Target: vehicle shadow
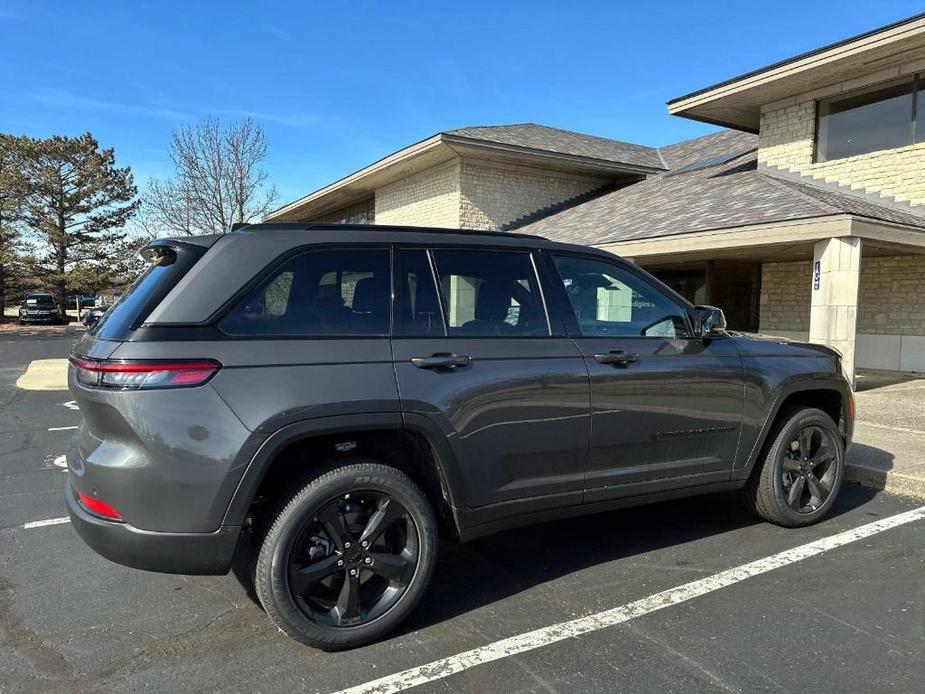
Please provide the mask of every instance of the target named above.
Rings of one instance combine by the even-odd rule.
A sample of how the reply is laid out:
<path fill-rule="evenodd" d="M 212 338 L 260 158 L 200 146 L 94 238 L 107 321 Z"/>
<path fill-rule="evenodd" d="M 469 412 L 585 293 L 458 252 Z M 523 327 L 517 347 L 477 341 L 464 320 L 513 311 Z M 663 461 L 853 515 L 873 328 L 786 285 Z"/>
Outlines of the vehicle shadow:
<path fill-rule="evenodd" d="M 541 584 L 596 565 L 698 540 L 762 523 L 741 506 L 733 493 L 709 495 L 551 522 L 504 532 L 462 546 L 443 542 L 433 581 L 422 603 L 395 635 L 424 628 L 507 598 Z M 844 487 L 828 518 L 833 518 L 865 505 L 878 493 L 862 487 Z"/>

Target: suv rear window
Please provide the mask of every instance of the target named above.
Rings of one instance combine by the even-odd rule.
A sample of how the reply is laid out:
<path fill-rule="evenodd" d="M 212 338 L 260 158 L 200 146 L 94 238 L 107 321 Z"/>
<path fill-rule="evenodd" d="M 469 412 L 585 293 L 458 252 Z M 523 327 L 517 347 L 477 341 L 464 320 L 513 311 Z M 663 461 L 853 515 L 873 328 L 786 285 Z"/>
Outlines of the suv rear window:
<path fill-rule="evenodd" d="M 204 247 L 183 244 L 175 246 L 154 246 L 148 252 L 151 257 L 151 263 L 145 272 L 131 285 L 125 291 L 93 329 L 92 334 L 102 339 L 123 340 L 128 338 L 131 332 L 138 327 L 167 294 L 206 251 Z"/>
<path fill-rule="evenodd" d="M 382 248 L 366 249 L 322 249 L 307 251 L 285 262 L 245 296 L 220 323 L 220 328 L 230 335 L 241 336 L 381 336 L 389 334 L 391 292 L 390 269 L 390 250 Z"/>

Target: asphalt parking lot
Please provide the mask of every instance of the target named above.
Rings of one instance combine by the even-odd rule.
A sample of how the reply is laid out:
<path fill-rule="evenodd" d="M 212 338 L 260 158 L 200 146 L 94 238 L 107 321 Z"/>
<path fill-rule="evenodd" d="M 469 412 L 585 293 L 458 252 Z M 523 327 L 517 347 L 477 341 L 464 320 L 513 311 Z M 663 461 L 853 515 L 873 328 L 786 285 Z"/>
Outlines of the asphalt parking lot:
<path fill-rule="evenodd" d="M 443 544 L 434 582 L 419 610 L 393 638 L 352 652 L 328 654 L 303 647 L 277 632 L 233 577 L 187 577 L 150 574 L 113 565 L 86 548 L 66 522 L 41 523 L 64 517 L 62 455 L 79 416 L 65 391 L 20 391 L 14 383 L 31 360 L 65 356 L 76 333 L 73 327 L 55 333 L 0 332 L 0 692 L 181 692 L 400 691 L 415 684 L 414 692 L 824 692 L 922 692 L 925 671 L 925 518 L 908 514 L 922 504 L 859 487 L 845 488 L 829 520 L 808 529 L 787 530 L 754 520 L 724 494 L 557 522 L 496 535 L 465 546 Z"/>

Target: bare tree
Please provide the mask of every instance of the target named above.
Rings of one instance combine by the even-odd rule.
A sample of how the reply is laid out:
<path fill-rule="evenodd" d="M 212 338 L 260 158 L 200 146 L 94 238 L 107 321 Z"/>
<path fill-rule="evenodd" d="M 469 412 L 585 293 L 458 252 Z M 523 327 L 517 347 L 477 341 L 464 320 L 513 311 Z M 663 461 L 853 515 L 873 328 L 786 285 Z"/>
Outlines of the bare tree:
<path fill-rule="evenodd" d="M 262 165 L 267 153 L 266 139 L 262 127 L 249 118 L 223 127 L 216 118 L 208 118 L 195 126 L 185 125 L 173 135 L 170 154 L 175 170 L 174 177 L 166 181 L 150 180 L 144 199 L 142 217 L 146 231 L 157 227 L 159 236 L 165 232 L 183 235 L 226 232 L 233 223 L 257 221 L 272 208 L 277 196 L 275 187 L 267 185 L 268 176 Z"/>

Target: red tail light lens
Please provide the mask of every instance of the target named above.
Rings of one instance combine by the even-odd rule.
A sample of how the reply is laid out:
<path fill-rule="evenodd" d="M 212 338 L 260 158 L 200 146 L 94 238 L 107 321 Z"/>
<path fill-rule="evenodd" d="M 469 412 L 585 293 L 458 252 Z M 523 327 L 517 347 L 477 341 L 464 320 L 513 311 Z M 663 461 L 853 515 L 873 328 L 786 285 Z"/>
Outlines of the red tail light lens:
<path fill-rule="evenodd" d="M 77 491 L 77 496 L 81 505 L 93 514 L 112 520 L 120 521 L 124 520 L 115 508 L 100 500 L 81 491 Z"/>
<path fill-rule="evenodd" d="M 72 356 L 70 360 L 74 367 L 77 379 L 83 386 L 119 389 L 159 389 L 197 386 L 206 383 L 222 366 L 218 361 L 206 359 L 202 360 L 129 361 L 91 360 Z"/>

